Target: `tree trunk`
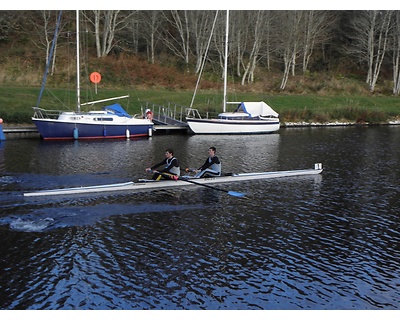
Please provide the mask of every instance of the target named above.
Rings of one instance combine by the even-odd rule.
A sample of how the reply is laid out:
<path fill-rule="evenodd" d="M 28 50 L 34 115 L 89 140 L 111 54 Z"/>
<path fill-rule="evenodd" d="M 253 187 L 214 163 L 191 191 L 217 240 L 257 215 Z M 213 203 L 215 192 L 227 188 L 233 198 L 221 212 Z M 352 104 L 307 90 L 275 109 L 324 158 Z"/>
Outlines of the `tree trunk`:
<path fill-rule="evenodd" d="M 377 54 L 374 60 L 373 70 L 372 77 L 370 83 L 370 91 L 373 92 L 375 88 L 376 83 L 378 79 L 384 57 L 387 50 L 388 42 L 388 35 L 390 28 L 390 24 L 392 13 L 392 11 L 387 11 L 384 16 L 379 32 L 377 47 Z"/>
<path fill-rule="evenodd" d="M 397 10 L 394 14 L 394 26 L 392 30 L 392 49 L 393 53 L 392 57 L 393 73 L 393 94 L 395 95 L 399 95 L 400 91 L 400 14 Z"/>

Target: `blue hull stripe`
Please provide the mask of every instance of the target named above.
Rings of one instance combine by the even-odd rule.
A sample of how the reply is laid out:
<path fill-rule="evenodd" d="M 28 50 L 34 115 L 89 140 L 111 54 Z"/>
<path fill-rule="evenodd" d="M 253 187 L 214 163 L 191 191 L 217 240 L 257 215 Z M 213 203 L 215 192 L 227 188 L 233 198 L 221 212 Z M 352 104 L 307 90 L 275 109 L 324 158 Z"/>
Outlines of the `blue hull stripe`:
<path fill-rule="evenodd" d="M 90 139 L 113 138 L 126 138 L 126 129 L 128 129 L 131 137 L 148 136 L 150 127 L 153 130 L 153 125 L 142 124 L 130 125 L 114 125 L 92 124 L 79 124 L 51 121 L 43 121 L 36 119 L 32 119 L 43 139 L 74 139 L 74 129 L 78 128 L 78 135 L 79 139 Z"/>

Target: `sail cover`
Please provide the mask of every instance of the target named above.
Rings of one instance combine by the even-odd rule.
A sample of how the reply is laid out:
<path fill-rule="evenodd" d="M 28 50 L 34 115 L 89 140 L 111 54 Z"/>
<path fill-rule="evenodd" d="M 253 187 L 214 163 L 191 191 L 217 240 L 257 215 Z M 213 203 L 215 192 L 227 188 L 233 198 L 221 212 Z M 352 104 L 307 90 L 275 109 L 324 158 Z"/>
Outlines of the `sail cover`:
<path fill-rule="evenodd" d="M 241 103 L 238 107 L 237 111 L 243 110 L 242 111 L 246 113 L 247 113 L 252 117 L 262 116 L 266 117 L 270 116 L 277 117 L 280 115 L 276 112 L 268 105 L 264 102 L 262 101 L 260 102 L 241 102 Z"/>
<path fill-rule="evenodd" d="M 118 115 L 118 116 L 132 118 L 123 108 L 120 104 L 114 104 L 112 105 L 111 105 L 103 107 L 103 111 L 104 110 L 111 113 Z"/>

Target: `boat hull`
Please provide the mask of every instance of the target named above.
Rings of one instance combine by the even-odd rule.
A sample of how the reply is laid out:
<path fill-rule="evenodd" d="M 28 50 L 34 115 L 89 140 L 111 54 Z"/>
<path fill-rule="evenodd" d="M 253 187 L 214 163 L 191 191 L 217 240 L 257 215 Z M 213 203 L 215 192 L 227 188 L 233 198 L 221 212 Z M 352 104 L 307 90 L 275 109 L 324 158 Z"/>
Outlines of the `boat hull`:
<path fill-rule="evenodd" d="M 184 187 L 195 186 L 199 184 L 207 185 L 212 184 L 225 183 L 242 181 L 267 179 L 289 177 L 297 176 L 316 175 L 320 174 L 323 170 L 321 164 L 316 164 L 314 169 L 284 171 L 268 172 L 234 174 L 227 176 L 204 178 L 197 178 L 191 179 L 197 184 L 193 184 L 184 180 L 166 180 L 137 182 L 129 182 L 107 185 L 92 186 L 72 188 L 45 190 L 29 192 L 24 193 L 24 197 L 41 196 L 68 195 L 91 193 L 124 191 L 137 192 L 154 189 L 168 189 L 174 187 Z"/>
<path fill-rule="evenodd" d="M 241 120 L 219 119 L 194 119 L 186 118 L 187 122 L 191 130 L 196 134 L 258 134 L 271 133 L 280 130 L 280 124 L 279 120 Z"/>
<path fill-rule="evenodd" d="M 153 123 L 145 120 L 138 119 L 137 122 L 114 124 L 108 123 L 104 121 L 99 121 L 99 123 L 85 123 L 62 121 L 54 119 L 43 119 L 31 118 L 42 138 L 46 140 L 57 140 L 80 139 L 96 139 L 113 138 L 140 137 L 145 137 L 152 134 L 153 127 Z"/>

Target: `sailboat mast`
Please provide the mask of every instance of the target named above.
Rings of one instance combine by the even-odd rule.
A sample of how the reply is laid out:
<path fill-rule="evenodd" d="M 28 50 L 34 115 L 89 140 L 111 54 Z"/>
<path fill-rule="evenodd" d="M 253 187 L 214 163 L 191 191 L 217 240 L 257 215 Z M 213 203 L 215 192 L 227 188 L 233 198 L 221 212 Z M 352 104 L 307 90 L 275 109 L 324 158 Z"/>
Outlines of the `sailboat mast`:
<path fill-rule="evenodd" d="M 79 59 L 80 61 L 79 48 L 79 41 L 80 43 L 79 36 L 79 10 L 76 10 L 76 48 L 77 54 L 76 58 L 77 74 L 77 86 L 76 90 L 77 98 L 77 111 L 80 112 L 80 108 L 81 104 L 80 99 L 80 66 Z"/>
<path fill-rule="evenodd" d="M 227 10 L 226 21 L 226 27 L 225 46 L 225 52 L 224 71 L 224 87 L 223 106 L 223 112 L 226 112 L 227 98 L 227 71 L 228 51 L 228 43 L 229 23 L 229 10 Z"/>

